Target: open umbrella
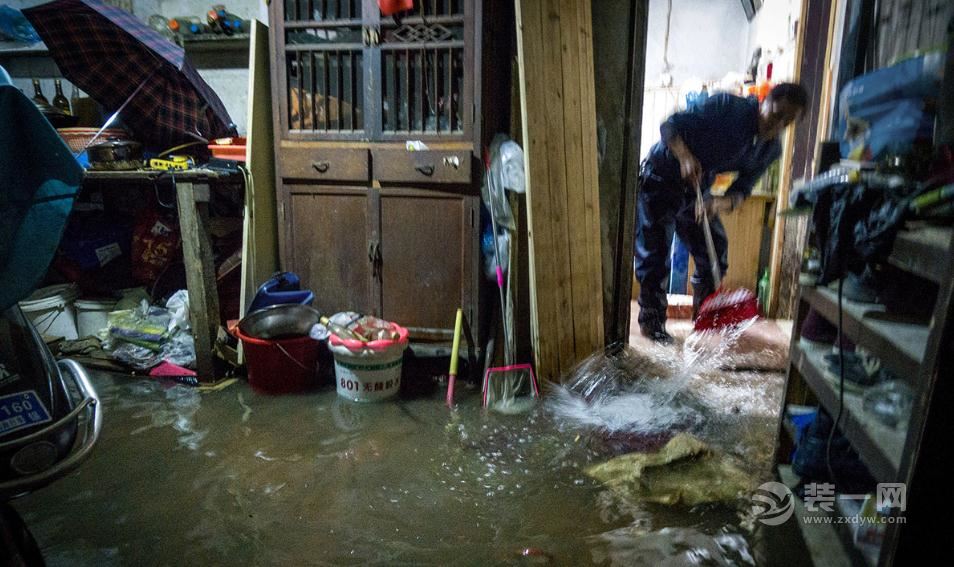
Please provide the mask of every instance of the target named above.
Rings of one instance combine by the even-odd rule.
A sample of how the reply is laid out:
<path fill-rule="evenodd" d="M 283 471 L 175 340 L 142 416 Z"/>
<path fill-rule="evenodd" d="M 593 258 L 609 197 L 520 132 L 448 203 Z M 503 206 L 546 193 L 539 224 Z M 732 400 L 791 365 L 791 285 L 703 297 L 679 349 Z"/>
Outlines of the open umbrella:
<path fill-rule="evenodd" d="M 235 135 L 234 126 L 222 102 L 186 59 L 184 51 L 131 14 L 97 0 L 56 0 L 23 11 L 43 40 L 64 76 L 111 112 L 122 110 L 121 118 L 146 145 L 161 149 L 187 142 Z"/>

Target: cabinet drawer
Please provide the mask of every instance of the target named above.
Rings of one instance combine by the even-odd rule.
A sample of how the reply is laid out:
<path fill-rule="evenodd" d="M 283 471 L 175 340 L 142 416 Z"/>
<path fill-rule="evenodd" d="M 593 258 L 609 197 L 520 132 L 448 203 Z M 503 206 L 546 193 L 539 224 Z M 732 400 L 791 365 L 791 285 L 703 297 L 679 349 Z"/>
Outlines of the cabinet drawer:
<path fill-rule="evenodd" d="M 366 182 L 369 178 L 369 159 L 367 150 L 363 149 L 333 148 L 282 148 L 279 153 L 281 161 L 280 165 L 282 177 L 288 179 L 317 179 L 333 181 L 359 181 Z"/>
<path fill-rule="evenodd" d="M 459 151 L 408 151 L 401 149 L 372 149 L 372 158 L 374 178 L 383 182 L 440 183 L 469 184 L 471 180 L 472 166 L 472 155 L 470 151 L 463 150 Z"/>

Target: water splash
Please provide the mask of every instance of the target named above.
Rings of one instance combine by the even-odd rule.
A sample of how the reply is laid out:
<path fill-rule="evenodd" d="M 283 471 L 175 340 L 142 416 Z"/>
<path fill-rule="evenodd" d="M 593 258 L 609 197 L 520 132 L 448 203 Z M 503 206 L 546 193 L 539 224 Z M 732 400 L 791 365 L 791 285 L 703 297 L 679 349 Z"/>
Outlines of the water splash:
<path fill-rule="evenodd" d="M 692 333 L 681 345 L 671 346 L 652 345 L 639 350 L 629 345 L 612 345 L 604 351 L 593 354 L 571 370 L 564 385 L 555 387 L 547 405 L 557 421 L 570 426 L 597 430 L 605 436 L 624 433 L 647 435 L 691 429 L 703 421 L 700 405 L 686 390 L 691 381 L 721 368 L 729 362 L 732 350 L 744 332 L 754 323 L 754 318 L 729 328 Z M 663 435 L 656 440 L 665 443 Z"/>

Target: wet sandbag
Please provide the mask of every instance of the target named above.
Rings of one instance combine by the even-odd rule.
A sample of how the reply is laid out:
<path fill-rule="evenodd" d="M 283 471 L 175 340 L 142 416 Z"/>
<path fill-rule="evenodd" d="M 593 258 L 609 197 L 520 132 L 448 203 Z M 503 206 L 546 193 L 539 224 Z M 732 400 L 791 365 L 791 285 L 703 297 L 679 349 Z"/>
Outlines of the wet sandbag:
<path fill-rule="evenodd" d="M 614 458 L 604 463 L 590 467 L 585 471 L 587 475 L 601 482 L 625 500 L 691 506 L 704 503 L 732 501 L 756 487 L 755 479 L 712 450 L 703 442 L 689 434 L 682 433 L 675 436 L 658 452 L 646 453 L 632 453 Z"/>

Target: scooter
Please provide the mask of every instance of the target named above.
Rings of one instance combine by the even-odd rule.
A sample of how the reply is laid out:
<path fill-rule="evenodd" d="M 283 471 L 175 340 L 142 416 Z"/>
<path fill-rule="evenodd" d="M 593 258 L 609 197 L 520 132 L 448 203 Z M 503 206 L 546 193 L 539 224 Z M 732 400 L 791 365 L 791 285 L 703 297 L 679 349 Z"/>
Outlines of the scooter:
<path fill-rule="evenodd" d="M 24 316 L 17 305 L 0 312 L 0 566 L 12 565 L 23 566 L 45 565 L 39 547 L 10 501 L 40 488 L 66 475 L 77 468 L 89 455 L 99 436 L 102 424 L 101 404 L 84 368 L 75 361 L 63 360 L 57 362 L 30 322 Z"/>

